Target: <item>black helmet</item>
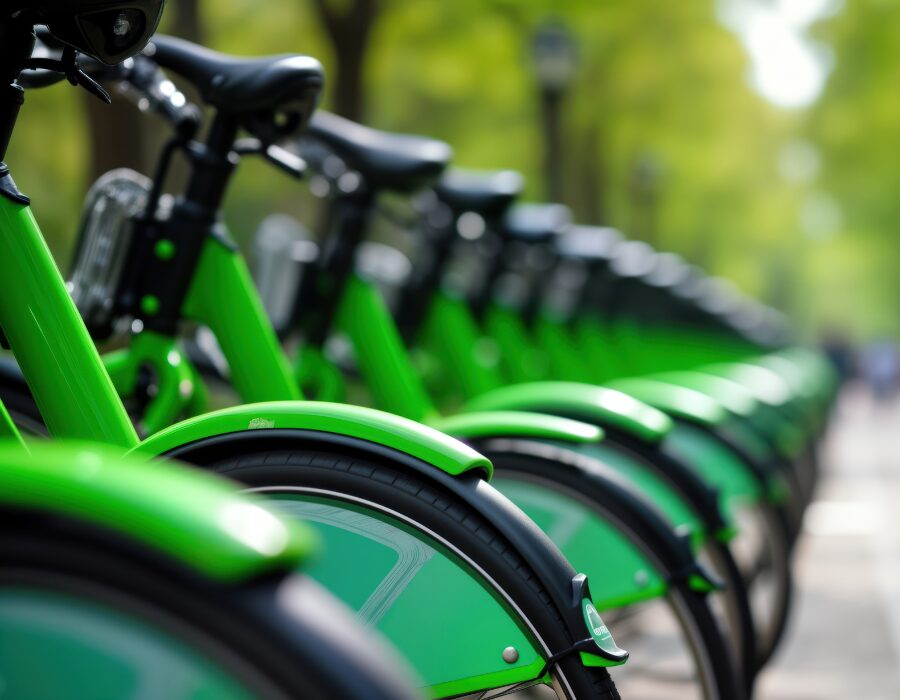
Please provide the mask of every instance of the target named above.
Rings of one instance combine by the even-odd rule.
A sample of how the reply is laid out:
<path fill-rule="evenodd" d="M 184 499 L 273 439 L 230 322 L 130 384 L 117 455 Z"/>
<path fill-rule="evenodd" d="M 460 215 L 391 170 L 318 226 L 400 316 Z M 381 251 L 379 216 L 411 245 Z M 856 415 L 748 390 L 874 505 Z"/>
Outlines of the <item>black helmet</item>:
<path fill-rule="evenodd" d="M 110 65 L 116 64 L 141 51 L 148 42 L 156 29 L 166 0 L 13 0 L 12 4 L 29 17 L 34 16 L 34 24 L 46 24 L 54 36 L 82 52 Z"/>

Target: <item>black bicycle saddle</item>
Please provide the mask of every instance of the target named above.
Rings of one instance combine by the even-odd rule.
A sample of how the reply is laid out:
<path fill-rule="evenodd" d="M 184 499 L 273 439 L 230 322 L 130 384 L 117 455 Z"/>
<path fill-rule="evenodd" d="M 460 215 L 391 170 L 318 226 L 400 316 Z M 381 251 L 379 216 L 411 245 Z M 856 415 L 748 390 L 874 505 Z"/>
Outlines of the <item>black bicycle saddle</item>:
<path fill-rule="evenodd" d="M 299 104 L 307 119 L 315 107 L 324 82 L 324 72 L 320 63 L 312 57 L 289 54 L 257 58 L 243 58 L 220 53 L 177 38 L 159 35 L 146 47 L 145 54 L 161 67 L 181 76 L 197 88 L 205 102 L 223 112 L 238 115 L 277 110 L 288 105 Z"/>
<path fill-rule="evenodd" d="M 504 218 L 502 229 L 505 236 L 511 240 L 529 243 L 540 243 L 547 242 L 566 231 L 571 225 L 572 214 L 569 208 L 560 204 L 547 204 L 521 203 L 509 209 Z"/>
<path fill-rule="evenodd" d="M 653 261 L 653 267 L 643 277 L 644 283 L 650 286 L 669 289 L 673 288 L 685 281 L 691 276 L 690 266 L 678 255 L 671 253 L 657 253 Z"/>
<path fill-rule="evenodd" d="M 390 133 L 369 128 L 333 114 L 320 111 L 313 116 L 306 134 L 322 144 L 345 162 L 347 166 L 360 173 L 371 187 L 399 192 L 411 192 L 430 185 L 441 176 L 452 156 L 452 149 L 443 142 L 423 137 Z"/>
<path fill-rule="evenodd" d="M 443 176 L 434 189 L 440 200 L 446 204 L 458 214 L 466 212 L 474 212 L 489 220 L 502 215 L 522 192 L 524 185 L 524 180 L 520 173 L 508 170 L 489 172 L 479 172 L 454 169 Z"/>
<path fill-rule="evenodd" d="M 573 225 L 563 234 L 555 239 L 555 248 L 557 253 L 563 257 L 582 260 L 589 263 L 595 263 L 608 262 L 615 256 L 617 247 L 623 242 L 623 235 L 617 230 L 610 227 L 579 225 Z"/>
<path fill-rule="evenodd" d="M 631 240 L 625 242 L 618 246 L 611 262 L 611 270 L 621 278 L 639 279 L 650 273 L 654 269 L 657 253 L 653 248 L 644 242 Z"/>

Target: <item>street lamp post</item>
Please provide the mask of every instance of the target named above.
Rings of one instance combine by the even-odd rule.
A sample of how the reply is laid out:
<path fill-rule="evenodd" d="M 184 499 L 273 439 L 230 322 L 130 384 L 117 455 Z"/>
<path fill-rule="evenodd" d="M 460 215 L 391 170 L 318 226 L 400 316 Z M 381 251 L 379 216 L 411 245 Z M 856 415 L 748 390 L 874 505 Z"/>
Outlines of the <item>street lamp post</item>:
<path fill-rule="evenodd" d="M 577 53 L 574 39 L 565 25 L 557 21 L 549 21 L 541 25 L 535 33 L 533 41 L 533 59 L 539 88 L 544 142 L 544 172 L 548 197 L 554 201 L 561 201 L 563 193 L 562 170 L 563 153 L 562 142 L 562 101 L 577 68 Z"/>

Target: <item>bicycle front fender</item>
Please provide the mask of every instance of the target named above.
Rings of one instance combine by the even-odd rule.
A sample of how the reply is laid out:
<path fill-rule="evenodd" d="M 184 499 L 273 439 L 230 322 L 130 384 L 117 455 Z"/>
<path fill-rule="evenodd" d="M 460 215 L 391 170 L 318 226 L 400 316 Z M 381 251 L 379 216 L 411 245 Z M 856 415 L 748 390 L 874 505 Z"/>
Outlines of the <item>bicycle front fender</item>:
<path fill-rule="evenodd" d="M 599 442 L 603 436 L 602 429 L 594 425 L 553 415 L 516 411 L 477 411 L 429 421 L 431 426 L 443 432 L 465 441 L 489 438 L 514 437 L 556 441 L 565 443 L 586 444 Z"/>
<path fill-rule="evenodd" d="M 646 442 L 659 443 L 672 428 L 672 422 L 664 413 L 622 392 L 585 383 L 569 382 L 531 382 L 511 386 L 489 392 L 468 403 L 463 409 L 467 412 L 490 411 L 520 411 L 546 413 L 617 429 Z"/>
<path fill-rule="evenodd" d="M 492 474 L 491 462 L 467 446 L 426 426 L 372 409 L 320 402 L 282 402 L 247 405 L 223 410 L 183 422 L 147 439 L 139 449 L 157 455 L 168 455 L 194 463 L 203 463 L 204 449 L 225 450 L 233 456 L 270 432 L 272 441 L 296 440 L 296 445 L 318 434 L 325 440 L 341 444 L 354 443 L 355 449 L 368 443 L 373 454 L 394 453 L 405 469 L 410 469 L 441 485 L 488 519 L 531 566 L 559 608 L 573 639 L 594 638 L 594 645 L 583 652 L 582 662 L 588 665 L 616 665 L 623 662 L 628 653 L 616 648 L 604 626 L 598 624 L 585 577 L 579 576 L 529 519 L 481 478 Z M 473 617 L 459 618 L 464 622 L 472 619 L 496 621 L 496 632 L 489 624 L 482 635 L 491 642 L 497 636 L 500 650 L 510 643 L 520 651 L 520 659 L 513 667 L 498 654 L 492 657 L 491 668 L 473 671 L 470 657 L 449 659 L 435 655 L 422 659 L 421 600 L 410 606 L 408 616 L 398 606 L 393 618 L 394 630 L 381 629 L 401 651 L 418 661 L 414 664 L 434 694 L 447 695 L 464 694 L 480 688 L 507 685 L 533 678 L 543 668 L 544 658 L 535 650 L 526 654 L 525 640 L 513 640 L 519 627 L 509 614 L 509 609 L 486 592 L 483 585 L 466 585 L 458 577 L 451 579 L 453 568 L 448 566 L 435 582 L 452 584 L 432 599 L 441 600 L 440 610 L 469 610 Z M 311 508 L 298 516 L 311 520 L 323 514 Z M 453 607 L 447 603 L 451 598 L 469 597 Z M 329 551 L 334 551 L 335 542 L 327 542 Z M 412 596 L 416 590 L 409 586 L 405 592 Z"/>
<path fill-rule="evenodd" d="M 606 384 L 610 388 L 625 392 L 636 399 L 668 414 L 703 426 L 712 427 L 720 425 L 726 421 L 728 415 L 721 403 L 709 395 L 693 389 L 645 377 L 637 377 L 615 380 Z"/>
<path fill-rule="evenodd" d="M 326 402 L 297 401 L 249 404 L 220 410 L 189 419 L 158 432 L 143 442 L 137 449 L 145 453 L 162 455 L 194 442 L 224 435 L 252 431 L 279 430 L 303 430 L 338 434 L 381 445 L 416 458 L 454 476 L 473 471 L 480 471 L 490 479 L 492 472 L 492 463 L 470 447 L 434 429 L 404 418 L 369 408 Z"/>
<path fill-rule="evenodd" d="M 238 494 L 228 482 L 213 475 L 175 465 L 149 461 L 137 455 L 126 457 L 116 448 L 88 443 L 33 441 L 27 451 L 9 442 L 0 449 L 0 505 L 63 515 L 121 535 L 161 553 L 206 576 L 223 581 L 241 581 L 274 569 L 293 570 L 314 550 L 315 538 L 307 527 L 264 511 L 255 499 Z M 251 530 L 263 539 L 247 538 L 243 533 Z"/>

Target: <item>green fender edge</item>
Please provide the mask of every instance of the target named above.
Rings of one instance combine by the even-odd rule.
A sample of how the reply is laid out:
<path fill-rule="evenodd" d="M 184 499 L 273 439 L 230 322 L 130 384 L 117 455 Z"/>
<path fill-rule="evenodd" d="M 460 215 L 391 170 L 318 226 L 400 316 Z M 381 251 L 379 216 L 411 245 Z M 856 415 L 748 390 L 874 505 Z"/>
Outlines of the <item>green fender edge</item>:
<path fill-rule="evenodd" d="M 699 372 L 689 371 L 673 371 L 648 376 L 649 379 L 683 387 L 697 391 L 714 399 L 730 412 L 740 417 L 749 417 L 760 408 L 760 403 L 749 391 L 739 384 L 725 378 Z"/>
<path fill-rule="evenodd" d="M 789 388 L 783 378 L 770 369 L 747 362 L 736 362 L 734 363 L 720 363 L 699 367 L 697 371 L 725 378 L 735 382 L 747 388 L 760 403 L 769 406 L 778 407 L 783 406 L 789 402 L 791 398 Z"/>
<path fill-rule="evenodd" d="M 266 571 L 295 569 L 317 547 L 317 537 L 304 525 L 274 515 L 263 506 L 261 500 L 238 494 L 231 483 L 214 475 L 174 463 L 154 462 L 88 443 L 30 442 L 28 451 L 7 440 L 0 447 L 0 504 L 54 512 L 111 530 L 169 556 L 204 575 L 227 582 L 245 580 Z"/>
<path fill-rule="evenodd" d="M 602 429 L 594 425 L 552 415 L 514 411 L 484 411 L 459 414 L 430 421 L 431 426 L 458 439 L 467 440 L 500 437 L 519 437 L 582 444 L 591 444 L 599 442 L 604 436 Z"/>
<path fill-rule="evenodd" d="M 467 445 L 432 428 L 401 417 L 373 409 L 336 403 L 305 401 L 289 401 L 248 404 L 224 409 L 186 420 L 161 431 L 142 442 L 136 449 L 146 454 L 161 455 L 178 447 L 214 436 L 251 430 L 282 429 L 297 429 L 340 434 L 383 445 L 417 458 L 455 476 L 478 469 L 489 479 L 493 470 L 491 462 Z"/>
<path fill-rule="evenodd" d="M 552 413 L 613 426 L 650 443 L 659 443 L 672 428 L 671 419 L 662 412 L 620 391 L 578 382 L 529 382 L 491 391 L 467 403 L 463 410 L 467 412 L 505 410 Z"/>
<path fill-rule="evenodd" d="M 692 389 L 648 378 L 627 378 L 608 382 L 606 386 L 621 391 L 670 415 L 706 426 L 716 426 L 722 424 L 728 417 L 727 412 L 719 402 L 707 395 Z"/>

